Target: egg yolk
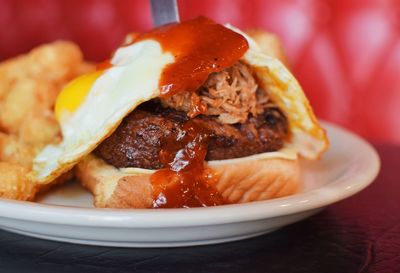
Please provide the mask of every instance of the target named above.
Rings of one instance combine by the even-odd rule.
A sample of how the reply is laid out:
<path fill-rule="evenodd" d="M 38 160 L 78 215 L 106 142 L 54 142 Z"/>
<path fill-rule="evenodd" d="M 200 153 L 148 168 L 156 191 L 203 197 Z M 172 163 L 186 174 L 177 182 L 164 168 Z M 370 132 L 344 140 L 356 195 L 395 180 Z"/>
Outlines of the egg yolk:
<path fill-rule="evenodd" d="M 57 98 L 55 105 L 55 114 L 58 121 L 60 122 L 63 116 L 67 114 L 74 113 L 84 100 L 89 91 L 96 80 L 104 71 L 97 71 L 92 73 L 86 74 L 79 77 L 68 83 L 60 93 Z"/>

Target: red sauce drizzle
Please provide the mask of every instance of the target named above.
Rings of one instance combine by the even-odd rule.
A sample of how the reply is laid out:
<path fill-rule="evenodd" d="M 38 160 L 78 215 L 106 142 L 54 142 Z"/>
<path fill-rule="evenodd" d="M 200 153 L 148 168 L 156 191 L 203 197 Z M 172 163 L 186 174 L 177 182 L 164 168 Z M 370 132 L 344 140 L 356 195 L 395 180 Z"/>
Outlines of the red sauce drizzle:
<path fill-rule="evenodd" d="M 152 39 L 158 41 L 161 45 L 164 51 L 169 52 L 175 57 L 175 61 L 171 64 L 164 68 L 159 84 L 161 96 L 171 96 L 179 92 L 194 92 L 206 81 L 210 73 L 218 72 L 233 65 L 247 50 L 249 46 L 247 40 L 241 35 L 205 17 L 197 17 L 197 18 L 179 23 L 168 24 L 139 35 L 134 39 L 133 43 L 148 39 Z"/>
<path fill-rule="evenodd" d="M 189 120 L 184 125 L 179 135 L 175 138 L 168 139 L 159 155 L 161 162 L 169 167 L 156 171 L 150 178 L 153 188 L 153 195 L 154 199 L 153 204 L 153 208 L 170 208 L 212 206 L 220 205 L 226 203 L 223 198 L 214 186 L 218 178 L 206 167 L 205 158 L 207 152 L 208 132 L 193 121 Z"/>

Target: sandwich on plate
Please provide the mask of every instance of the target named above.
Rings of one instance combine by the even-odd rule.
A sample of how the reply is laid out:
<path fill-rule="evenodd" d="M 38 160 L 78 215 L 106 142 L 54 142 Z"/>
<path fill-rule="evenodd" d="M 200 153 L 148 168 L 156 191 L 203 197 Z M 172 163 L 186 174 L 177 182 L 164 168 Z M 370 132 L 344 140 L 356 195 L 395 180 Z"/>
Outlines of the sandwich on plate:
<path fill-rule="evenodd" d="M 55 145 L 48 145 L 35 157 L 32 177 L 37 184 L 47 184 L 73 168 L 79 181 L 93 193 L 96 207 L 127 208 L 173 208 L 211 206 L 263 200 L 294 194 L 298 191 L 300 184 L 299 158 L 318 159 L 328 146 L 328 141 L 324 130 L 320 126 L 297 80 L 279 60 L 269 55 L 248 35 L 229 25 L 221 25 L 203 16 L 191 20 L 165 25 L 145 33 L 129 35 L 126 43 L 116 50 L 111 59 L 99 65 L 97 71 L 77 78 L 68 84 L 56 99 L 55 113 L 62 132 L 62 141 Z"/>

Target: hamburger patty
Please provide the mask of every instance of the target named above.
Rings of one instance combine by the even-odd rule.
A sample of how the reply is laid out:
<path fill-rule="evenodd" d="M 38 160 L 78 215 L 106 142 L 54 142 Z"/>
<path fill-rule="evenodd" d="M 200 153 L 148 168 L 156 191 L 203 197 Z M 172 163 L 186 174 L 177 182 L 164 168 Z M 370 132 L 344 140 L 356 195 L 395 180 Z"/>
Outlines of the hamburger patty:
<path fill-rule="evenodd" d="M 126 117 L 116 131 L 95 150 L 95 154 L 103 159 L 108 163 L 116 167 L 133 167 L 151 169 L 159 169 L 164 167 L 159 158 L 160 152 L 170 138 L 178 139 L 183 132 L 183 126 L 188 120 L 186 113 L 162 107 L 153 103 L 146 103 Z M 266 152 L 279 150 L 283 145 L 283 139 L 287 136 L 288 126 L 286 118 L 276 107 L 267 108 L 263 113 L 255 117 L 251 116 L 242 124 L 222 124 L 213 117 L 200 115 L 191 120 L 199 125 L 208 132 L 208 146 L 206 160 L 217 160 L 235 158 Z"/>

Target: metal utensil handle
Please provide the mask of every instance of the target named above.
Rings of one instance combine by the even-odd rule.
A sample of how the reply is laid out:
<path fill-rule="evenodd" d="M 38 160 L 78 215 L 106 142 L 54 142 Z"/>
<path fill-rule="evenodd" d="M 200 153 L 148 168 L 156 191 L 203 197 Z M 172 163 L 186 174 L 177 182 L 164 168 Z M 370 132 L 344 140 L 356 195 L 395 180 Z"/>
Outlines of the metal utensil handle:
<path fill-rule="evenodd" d="M 165 24 L 175 22 L 179 22 L 179 13 L 178 9 L 177 0 L 151 0 L 151 8 L 153 20 L 155 26 L 159 26 Z"/>

